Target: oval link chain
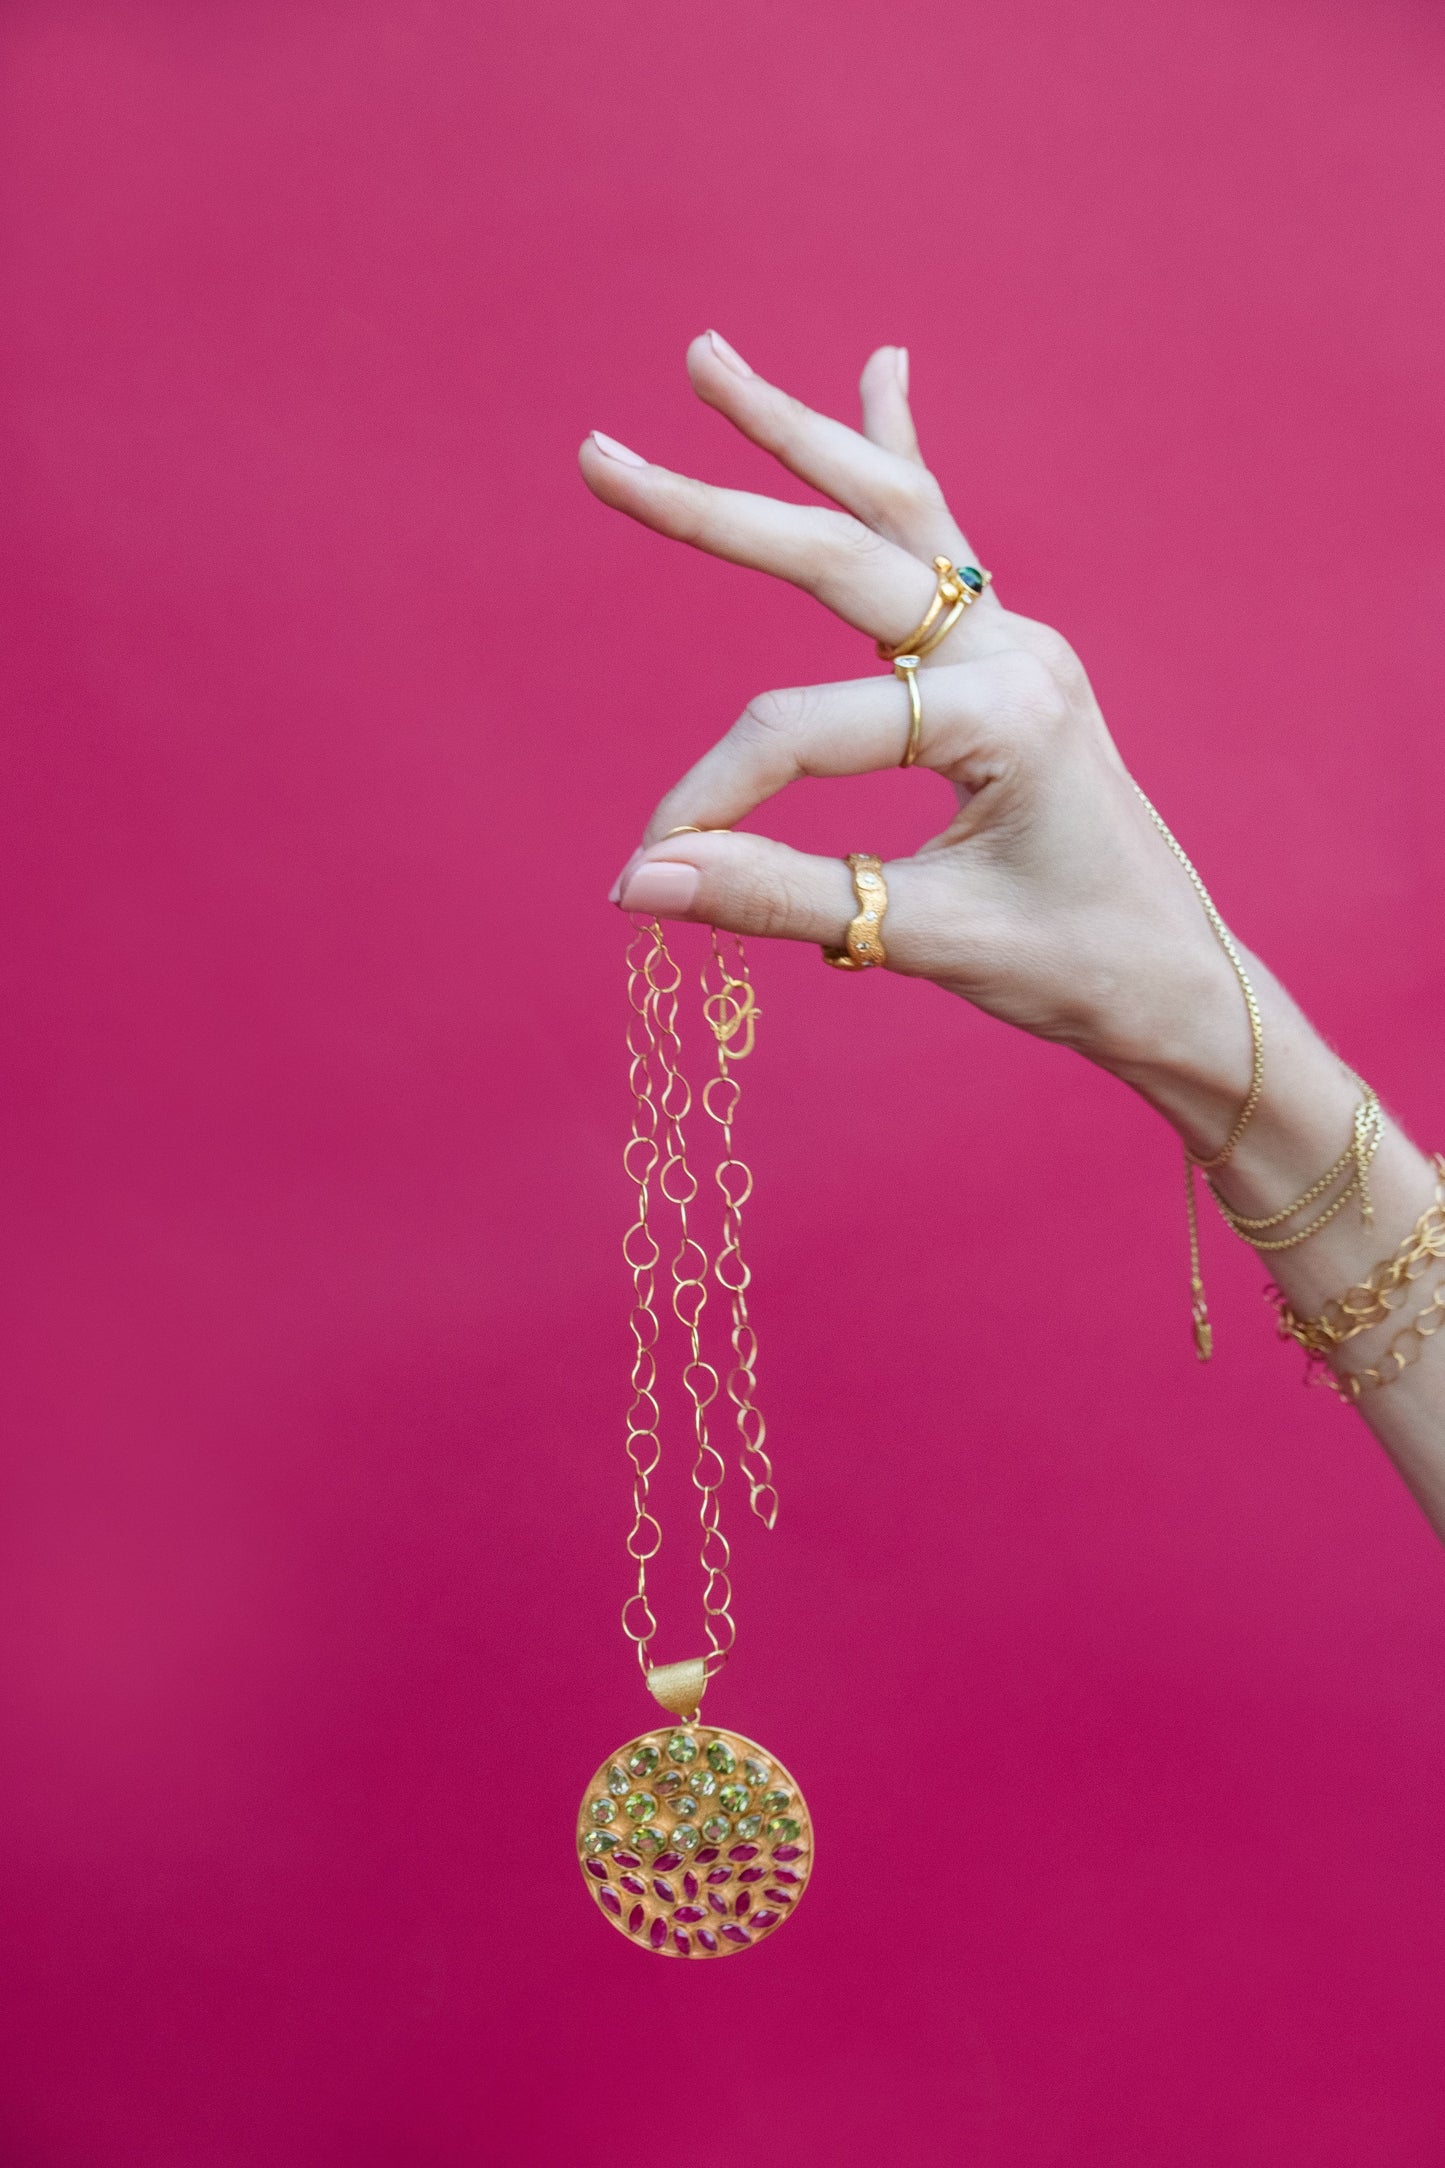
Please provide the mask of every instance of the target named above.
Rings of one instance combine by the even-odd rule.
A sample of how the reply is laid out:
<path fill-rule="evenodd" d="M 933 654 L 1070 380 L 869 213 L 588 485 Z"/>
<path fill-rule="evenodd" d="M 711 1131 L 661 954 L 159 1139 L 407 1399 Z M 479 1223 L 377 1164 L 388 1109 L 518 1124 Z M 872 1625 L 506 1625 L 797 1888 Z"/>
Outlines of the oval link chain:
<path fill-rule="evenodd" d="M 719 1391 L 718 1373 L 702 1354 L 702 1322 L 706 1307 L 709 1261 L 688 1220 L 699 1189 L 687 1159 L 685 1126 L 694 1101 L 683 1067 L 678 1015 L 681 974 L 656 921 L 638 927 L 628 950 L 628 1055 L 633 1114 L 623 1165 L 636 1190 L 636 1217 L 624 1236 L 623 1251 L 634 1282 L 631 1321 L 634 1344 L 626 1443 L 633 1467 L 633 1520 L 626 1547 L 637 1568 L 637 1584 L 623 1605 L 622 1623 L 646 1678 L 658 1623 L 647 1594 L 647 1565 L 661 1546 L 662 1530 L 650 1508 L 650 1484 L 661 1457 L 657 1354 L 661 1331 L 656 1286 L 662 1253 L 653 1225 L 658 1198 L 677 1214 L 679 1244 L 669 1264 L 670 1300 L 688 1346 L 682 1381 L 691 1406 L 695 1443 L 692 1479 L 698 1492 L 708 1677 L 722 1667 L 733 1644 L 729 1547 L 720 1524 L 720 1490 L 726 1466 L 710 1435 L 708 1412 Z M 737 1413 L 741 1459 L 754 1509 L 770 1528 L 778 1511 L 762 1416 L 755 1404 L 757 1344 L 748 1316 L 746 1294 L 752 1276 L 741 1255 L 741 1211 L 752 1190 L 752 1174 L 734 1152 L 732 1133 L 740 1086 L 728 1067 L 752 1050 L 757 1011 L 740 942 L 732 971 L 714 933 L 712 959 L 721 982 L 713 989 L 704 963 L 704 1012 L 717 1044 L 719 1069 L 702 1091 L 704 1107 L 721 1132 L 723 1156 L 714 1175 L 723 1201 L 723 1235 L 713 1274 L 730 1299 L 733 1364 L 726 1389 Z"/>

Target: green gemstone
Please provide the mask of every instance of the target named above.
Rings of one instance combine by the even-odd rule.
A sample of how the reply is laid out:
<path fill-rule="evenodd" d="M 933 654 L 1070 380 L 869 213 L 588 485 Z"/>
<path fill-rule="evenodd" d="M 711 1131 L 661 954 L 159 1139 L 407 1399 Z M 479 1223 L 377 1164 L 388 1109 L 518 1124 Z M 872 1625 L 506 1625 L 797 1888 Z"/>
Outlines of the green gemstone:
<path fill-rule="evenodd" d="M 608 1771 L 606 1781 L 609 1792 L 619 1798 L 629 1790 L 630 1780 L 626 1771 L 619 1765 L 612 1765 Z"/>
<path fill-rule="evenodd" d="M 696 1759 L 698 1750 L 697 1741 L 690 1735 L 684 1732 L 672 1734 L 667 1743 L 667 1753 L 670 1760 L 679 1765 L 689 1764 Z"/>
<path fill-rule="evenodd" d="M 657 1767 L 660 1758 L 658 1749 L 650 1743 L 644 1743 L 635 1749 L 629 1758 L 628 1766 L 633 1776 L 650 1776 Z"/>
<path fill-rule="evenodd" d="M 715 1795 L 718 1789 L 717 1779 L 709 1770 L 702 1770 L 694 1773 L 690 1780 L 693 1789 L 700 1797 L 709 1798 Z"/>
<path fill-rule="evenodd" d="M 765 1813 L 772 1814 L 781 1813 L 792 1804 L 792 1794 L 785 1789 L 776 1789 L 767 1793 L 760 1803 Z"/>
<path fill-rule="evenodd" d="M 589 1812 L 591 1820 L 598 1824 L 609 1824 L 615 1817 L 616 1809 L 614 1801 L 606 1797 L 599 1797 L 590 1803 Z"/>
<path fill-rule="evenodd" d="M 721 1844 L 731 1835 L 732 1825 L 728 1816 L 713 1813 L 702 1825 L 702 1834 L 710 1843 Z"/>
<path fill-rule="evenodd" d="M 670 1841 L 675 1849 L 684 1853 L 690 1853 L 697 1848 L 699 1841 L 698 1830 L 689 1823 L 679 1823 L 672 1829 Z"/>
<path fill-rule="evenodd" d="M 686 1781 L 679 1771 L 665 1771 L 656 1781 L 656 1790 L 661 1797 L 670 1797 L 678 1792 Z M 787 1795 L 783 1795 L 780 1804 L 787 1805 Z"/>
<path fill-rule="evenodd" d="M 976 567 L 968 566 L 959 569 L 959 577 L 965 586 L 976 594 L 982 591 L 984 584 L 983 573 Z"/>
<path fill-rule="evenodd" d="M 786 1816 L 776 1816 L 768 1822 L 768 1831 L 771 1838 L 778 1842 L 795 1843 L 801 1835 L 801 1826 L 797 1820 Z"/>
<path fill-rule="evenodd" d="M 689 1794 L 685 1794 L 671 1801 L 672 1812 L 685 1821 L 689 1821 L 698 1813 L 698 1801 Z"/>
<path fill-rule="evenodd" d="M 713 1770 L 722 1775 L 732 1775 L 736 1767 L 736 1755 L 723 1739 L 714 1739 L 707 1748 L 707 1760 Z"/>
<path fill-rule="evenodd" d="M 749 1813 L 739 1819 L 736 1826 L 736 1834 L 740 1839 L 751 1840 L 759 1836 L 762 1826 L 762 1817 L 756 1813 Z"/>
<path fill-rule="evenodd" d="M 640 1790 L 630 1794 L 624 1802 L 624 1810 L 629 1818 L 634 1821 L 643 1821 L 656 1811 L 657 1801 L 652 1793 Z"/>
<path fill-rule="evenodd" d="M 589 1855 L 596 1856 L 605 1854 L 616 1849 L 618 1842 L 618 1838 L 606 1830 L 595 1829 L 587 1831 L 582 1840 L 582 1847 Z"/>
<path fill-rule="evenodd" d="M 643 1827 L 633 1832 L 632 1843 L 640 1851 L 654 1856 L 663 1850 L 665 1841 L 661 1832 L 654 1827 Z"/>
<path fill-rule="evenodd" d="M 748 1757 L 743 1764 L 744 1775 L 749 1785 L 756 1787 L 767 1784 L 772 1774 L 770 1765 L 766 1761 L 753 1757 Z"/>
<path fill-rule="evenodd" d="M 730 1814 L 745 1812 L 749 1803 L 749 1793 L 746 1786 L 736 1783 L 729 1783 L 722 1787 L 718 1795 L 720 1806 Z"/>

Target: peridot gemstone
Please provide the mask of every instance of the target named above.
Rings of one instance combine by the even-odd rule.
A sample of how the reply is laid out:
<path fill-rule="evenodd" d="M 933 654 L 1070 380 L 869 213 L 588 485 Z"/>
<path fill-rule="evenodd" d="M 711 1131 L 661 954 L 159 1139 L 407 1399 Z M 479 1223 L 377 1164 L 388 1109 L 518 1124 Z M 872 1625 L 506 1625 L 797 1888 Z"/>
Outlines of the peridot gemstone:
<path fill-rule="evenodd" d="M 644 1743 L 635 1749 L 629 1758 L 628 1766 L 634 1777 L 650 1776 L 657 1767 L 660 1758 L 658 1749 L 650 1743 Z"/>
<path fill-rule="evenodd" d="M 792 1795 L 788 1790 L 779 1788 L 768 1792 L 760 1803 L 764 1812 L 771 1814 L 781 1813 L 792 1804 Z"/>
<path fill-rule="evenodd" d="M 629 1795 L 624 1803 L 625 1812 L 632 1821 L 642 1821 L 655 1812 L 657 1804 L 655 1797 L 650 1792 L 638 1790 Z"/>
<path fill-rule="evenodd" d="M 582 1840 L 582 1847 L 589 1855 L 596 1856 L 605 1854 L 617 1848 L 618 1838 L 606 1830 L 594 1829 L 587 1831 Z"/>
<path fill-rule="evenodd" d="M 666 1770 L 656 1780 L 656 1790 L 661 1797 L 670 1797 L 678 1792 L 686 1781 L 680 1772 L 672 1770 Z M 782 1805 L 787 1803 L 786 1795 L 783 1796 Z"/>
<path fill-rule="evenodd" d="M 716 1776 L 710 1770 L 702 1770 L 693 1773 L 690 1781 L 693 1789 L 700 1797 L 711 1798 L 717 1793 L 718 1785 Z"/>
<path fill-rule="evenodd" d="M 698 1801 L 688 1793 L 673 1799 L 670 1803 L 673 1812 L 683 1821 L 689 1821 L 698 1813 Z"/>
<path fill-rule="evenodd" d="M 739 1819 L 736 1826 L 736 1834 L 740 1839 L 751 1840 L 758 1836 L 762 1827 L 762 1816 L 756 1813 L 749 1813 Z"/>
<path fill-rule="evenodd" d="M 689 1823 L 677 1823 L 671 1833 L 670 1842 L 675 1849 L 684 1853 L 690 1853 L 698 1847 L 699 1837 L 697 1829 Z"/>
<path fill-rule="evenodd" d="M 616 1797 L 621 1797 L 629 1790 L 630 1780 L 626 1771 L 619 1765 L 612 1765 L 607 1774 L 607 1789 Z"/>
<path fill-rule="evenodd" d="M 768 1821 L 768 1833 L 776 1842 L 795 1843 L 801 1834 L 801 1826 L 796 1819 L 785 1816 L 777 1816 Z"/>
<path fill-rule="evenodd" d="M 606 1797 L 599 1797 L 590 1803 L 589 1812 L 591 1820 L 598 1824 L 609 1824 L 615 1817 L 616 1809 L 614 1801 Z"/>
<path fill-rule="evenodd" d="M 731 1821 L 726 1815 L 713 1814 L 702 1824 L 702 1833 L 709 1843 L 720 1844 L 730 1836 L 732 1829 Z"/>
<path fill-rule="evenodd" d="M 656 1855 L 662 1851 L 665 1841 L 661 1832 L 654 1827 L 643 1827 L 633 1832 L 632 1841 L 638 1850 L 648 1854 Z"/>
<path fill-rule="evenodd" d="M 729 1813 L 735 1814 L 745 1811 L 749 1803 L 749 1794 L 746 1786 L 735 1783 L 730 1783 L 723 1786 L 718 1795 L 720 1806 Z"/>
<path fill-rule="evenodd" d="M 679 1765 L 689 1764 L 696 1759 L 698 1750 L 696 1739 L 684 1732 L 672 1734 L 667 1743 L 667 1753 L 670 1760 Z"/>
<path fill-rule="evenodd" d="M 714 1739 L 707 1748 L 707 1760 L 713 1770 L 722 1775 L 732 1775 L 736 1767 L 736 1757 L 733 1751 L 723 1739 Z"/>
<path fill-rule="evenodd" d="M 744 1760 L 743 1769 L 744 1775 L 749 1785 L 755 1787 L 767 1784 L 772 1774 L 770 1766 L 767 1762 L 755 1757 L 749 1757 Z"/>

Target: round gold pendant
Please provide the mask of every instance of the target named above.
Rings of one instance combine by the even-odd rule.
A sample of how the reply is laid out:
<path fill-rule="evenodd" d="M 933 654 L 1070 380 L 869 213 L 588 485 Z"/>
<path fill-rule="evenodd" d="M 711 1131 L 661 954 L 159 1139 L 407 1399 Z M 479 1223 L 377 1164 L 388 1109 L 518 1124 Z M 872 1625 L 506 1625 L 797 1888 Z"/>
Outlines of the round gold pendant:
<path fill-rule="evenodd" d="M 814 1857 L 810 1816 L 795 1780 L 776 1758 L 735 1732 L 684 1722 L 636 1737 L 604 1762 L 587 1788 L 579 1813 L 577 1841 L 580 1866 L 595 1902 L 618 1930 L 641 1946 L 672 1957 L 708 1958 L 730 1954 L 769 1938 L 794 1910 L 807 1885 Z"/>

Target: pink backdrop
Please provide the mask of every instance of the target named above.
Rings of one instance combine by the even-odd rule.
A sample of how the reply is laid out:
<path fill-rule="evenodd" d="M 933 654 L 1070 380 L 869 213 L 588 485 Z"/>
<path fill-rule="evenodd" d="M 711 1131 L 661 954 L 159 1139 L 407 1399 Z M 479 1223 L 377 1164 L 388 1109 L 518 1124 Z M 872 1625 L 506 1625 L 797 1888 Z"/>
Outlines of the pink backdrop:
<path fill-rule="evenodd" d="M 765 464 L 690 400 L 681 351 L 710 322 L 769 374 L 844 414 L 871 344 L 908 342 L 927 447 L 1007 596 L 1081 645 L 1126 753 L 1211 876 L 1223 906 L 1427 1142 L 1440 1143 L 1439 678 L 1445 655 L 1445 314 L 1440 301 L 1442 22 L 1424 0 L 1010 0 L 1009 6 L 656 0 L 131 5 L 11 0 L 0 28 L 0 405 L 5 433 L 7 1248 L 3 1903 L 6 2168 L 239 2168 L 786 2159 L 1006 2168 L 1425 2168 L 1444 2159 L 1441 1553 L 1364 1433 L 1272 1341 L 1254 1262 L 1209 1230 L 1220 1358 L 1202 1375 L 1189 1350 L 1173 1140 L 1119 1088 L 914 984 L 831 975 L 810 954 L 758 948 L 764 1039 L 748 1077 L 758 1309 L 785 1507 L 774 1539 L 737 1528 L 741 1645 L 712 1713 L 774 1743 L 807 1785 L 823 1836 L 808 1904 L 775 1946 L 701 1972 L 643 1958 L 589 1913 L 570 1853 L 575 1797 L 598 1758 L 648 1716 L 615 1616 L 623 1589 L 622 924 L 602 900 L 656 793 L 762 687 L 870 668 L 866 646 L 802 599 L 629 530 L 586 497 L 573 448 L 594 422 L 664 461 L 766 485 Z M 893 776 L 799 790 L 767 814 L 774 832 L 827 849 L 905 847 L 938 817 L 940 784 Z M 691 1650 L 693 1585 L 665 1577 L 664 1654 Z"/>

